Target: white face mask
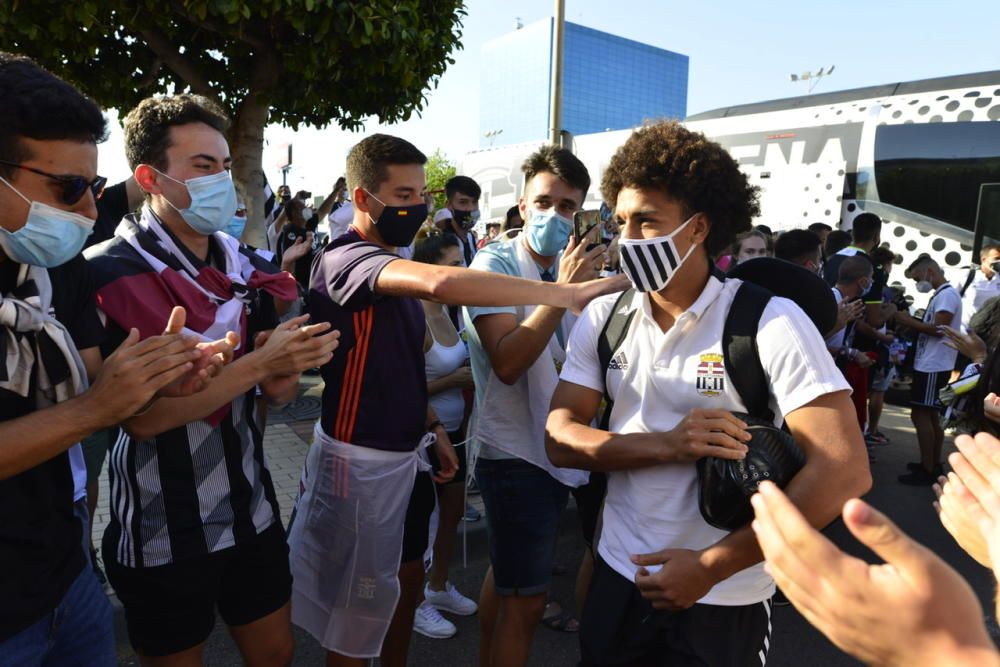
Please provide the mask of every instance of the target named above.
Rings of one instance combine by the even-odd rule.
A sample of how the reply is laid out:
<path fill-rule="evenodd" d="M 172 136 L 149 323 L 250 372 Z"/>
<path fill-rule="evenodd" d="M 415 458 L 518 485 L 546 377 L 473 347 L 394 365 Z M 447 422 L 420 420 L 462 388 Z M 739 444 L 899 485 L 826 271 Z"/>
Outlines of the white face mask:
<path fill-rule="evenodd" d="M 305 207 L 302 212 L 302 217 L 303 215 L 304 220 L 308 222 L 314 215 L 314 210 L 310 207 Z"/>
<path fill-rule="evenodd" d="M 619 236 L 619 243 L 622 269 L 639 292 L 657 292 L 665 288 L 671 279 L 693 252 L 697 244 L 692 244 L 686 254 L 681 258 L 674 242 L 674 237 L 684 229 L 695 217 L 697 212 L 670 234 L 648 239 L 629 239 Z"/>
<path fill-rule="evenodd" d="M 921 280 L 916 282 L 916 290 L 920 293 L 928 293 L 933 291 L 933 284 L 926 280 Z"/>

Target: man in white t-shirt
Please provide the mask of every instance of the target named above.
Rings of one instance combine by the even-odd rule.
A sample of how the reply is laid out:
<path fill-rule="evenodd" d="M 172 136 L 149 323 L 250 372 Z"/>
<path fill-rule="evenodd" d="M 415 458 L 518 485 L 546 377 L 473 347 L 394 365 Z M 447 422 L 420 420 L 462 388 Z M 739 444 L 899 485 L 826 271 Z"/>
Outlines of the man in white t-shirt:
<path fill-rule="evenodd" d="M 731 533 L 711 527 L 699 513 L 695 460 L 703 457 L 742 458 L 750 435 L 732 412 L 747 410 L 723 367 L 722 329 L 740 283 L 712 270 L 710 258 L 730 245 L 757 212 L 757 195 L 726 150 L 672 121 L 635 131 L 612 159 L 604 175 L 602 191 L 621 226 L 621 264 L 638 291 L 624 307 L 636 311 L 622 344 L 605 368 L 599 361 L 598 342 L 617 296 L 597 299 L 585 310 L 571 334 L 567 358 L 547 422 L 547 452 L 555 465 L 609 472 L 597 560 L 581 623 L 582 664 L 588 667 L 603 665 L 696 664 L 739 667 L 763 663 L 768 651 L 773 580 L 763 571 L 761 552 L 749 525 Z M 791 301 L 773 297 L 764 310 L 756 339 L 777 423 L 784 420 L 808 461 L 785 490 L 815 526 L 833 521 L 845 500 L 868 491 L 871 481 L 863 440 L 849 398 L 849 389 L 810 319 Z M 606 388 L 613 402 L 608 430 L 592 428 Z"/>
<path fill-rule="evenodd" d="M 551 581 L 559 521 L 571 490 L 585 485 L 589 476 L 581 471 L 555 468 L 547 459 L 544 442 L 548 402 L 558 382 L 558 369 L 565 357 L 564 347 L 575 318 L 561 308 L 469 307 L 463 311 L 476 390 L 476 430 L 471 434 L 482 447 L 474 470 L 484 504 L 489 533 L 490 566 L 480 596 L 480 664 L 526 665 L 534 633 L 543 617 Z M 604 246 L 588 250 L 570 243 L 573 213 L 581 209 L 591 182 L 585 165 L 567 149 L 545 146 L 529 156 L 522 165 L 525 187 L 519 205 L 526 223 L 524 233 L 512 240 L 487 246 L 473 260 L 470 268 L 502 275 L 561 283 L 573 283 L 596 278 L 603 262 Z"/>
<path fill-rule="evenodd" d="M 940 412 L 942 408 L 938 395 L 947 382 L 956 361 L 957 351 L 945 343 L 946 339 L 939 329 L 943 326 L 956 326 L 962 319 L 962 300 L 958 291 L 946 280 L 939 264 L 929 256 L 923 255 L 910 265 L 905 275 L 916 282 L 917 291 L 923 293 L 934 292 L 921 320 L 899 311 L 895 317 L 897 323 L 904 325 L 918 332 L 911 397 L 911 419 L 916 429 L 921 456 L 921 462 L 909 464 L 910 472 L 898 477 L 901 483 L 909 485 L 932 485 L 941 473 L 941 459 L 944 437 Z"/>
<path fill-rule="evenodd" d="M 972 317 L 991 299 L 1000 296 L 1000 276 L 997 271 L 1000 267 L 1000 245 L 992 244 L 983 247 L 980 253 L 980 266 L 973 281 L 962 291 L 963 297 L 963 315 L 962 319 L 963 331 L 968 331 Z"/>

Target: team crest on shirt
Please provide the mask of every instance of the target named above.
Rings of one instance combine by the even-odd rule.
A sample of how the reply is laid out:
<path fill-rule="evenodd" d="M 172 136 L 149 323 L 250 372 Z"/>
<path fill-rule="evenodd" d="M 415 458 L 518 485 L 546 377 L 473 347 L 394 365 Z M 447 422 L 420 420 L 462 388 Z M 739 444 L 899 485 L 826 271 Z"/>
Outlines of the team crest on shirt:
<path fill-rule="evenodd" d="M 725 389 L 725 370 L 722 354 L 704 354 L 700 356 L 696 379 L 696 389 L 700 395 L 711 397 L 721 395 Z"/>

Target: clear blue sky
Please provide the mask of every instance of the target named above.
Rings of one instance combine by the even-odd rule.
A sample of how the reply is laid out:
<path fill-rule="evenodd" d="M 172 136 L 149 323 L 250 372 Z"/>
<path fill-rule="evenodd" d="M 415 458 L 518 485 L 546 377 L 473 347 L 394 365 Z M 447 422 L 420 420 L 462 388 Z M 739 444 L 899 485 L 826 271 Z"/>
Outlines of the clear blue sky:
<path fill-rule="evenodd" d="M 820 82 L 817 92 L 989 70 L 1000 69 L 1000 1 L 852 0 L 813 2 L 781 0 L 752 3 L 726 0 L 696 2 L 667 0 L 566 0 L 566 20 L 688 55 L 690 59 L 688 113 L 695 113 L 717 107 L 804 94 L 803 85 L 790 83 L 788 74 L 837 65 L 833 76 Z M 288 140 L 295 145 L 295 167 L 288 181 L 294 189 L 304 187 L 322 195 L 342 172 L 346 151 L 367 133 L 384 130 L 408 138 L 428 154 L 440 148 L 457 162 L 465 152 L 478 148 L 480 45 L 513 29 L 516 16 L 527 24 L 552 15 L 553 0 L 470 0 L 463 30 L 463 49 L 454 53 L 455 64 L 445 73 L 421 116 L 388 128 L 372 121 L 362 133 L 347 133 L 333 127 L 324 130 L 304 129 L 297 133 L 277 125 L 267 128 L 264 167 L 273 183 L 280 180 L 275 165 L 275 146 Z M 122 154 L 121 132 L 117 128 L 101 152 L 101 173 L 118 180 L 129 173 Z"/>

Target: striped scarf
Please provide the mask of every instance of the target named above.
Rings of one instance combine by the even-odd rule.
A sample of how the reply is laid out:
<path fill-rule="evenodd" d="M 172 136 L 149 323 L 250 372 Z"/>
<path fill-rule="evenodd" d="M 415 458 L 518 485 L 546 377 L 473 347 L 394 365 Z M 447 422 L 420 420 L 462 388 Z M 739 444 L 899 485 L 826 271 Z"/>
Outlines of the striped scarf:
<path fill-rule="evenodd" d="M 9 293 L 0 295 L 0 324 L 3 328 L 0 341 L 0 388 L 27 398 L 32 391 L 38 407 L 43 408 L 76 396 L 88 387 L 85 368 L 67 329 L 55 319 L 51 309 L 52 287 L 48 271 L 43 267 L 21 264 L 19 270 L 15 288 Z"/>
<path fill-rule="evenodd" d="M 267 272 L 272 265 L 235 239 L 221 232 L 213 234 L 211 241 L 221 252 L 225 266 L 216 268 L 195 258 L 180 247 L 178 242 L 147 206 L 143 208 L 140 215 L 123 218 L 114 235 L 120 243 L 108 252 L 117 258 L 121 277 L 98 288 L 98 304 L 101 311 L 121 329 L 138 328 L 142 339 L 162 333 L 174 305 L 184 307 L 187 314 L 184 333 L 208 342 L 223 338 L 229 330 L 239 333 L 242 341 L 235 354 L 239 357 L 246 348 L 248 306 L 258 302 L 260 289 L 280 300 L 294 301 L 298 295 L 294 278 L 286 272 Z M 227 405 L 207 420 L 214 426 L 230 412 Z"/>

